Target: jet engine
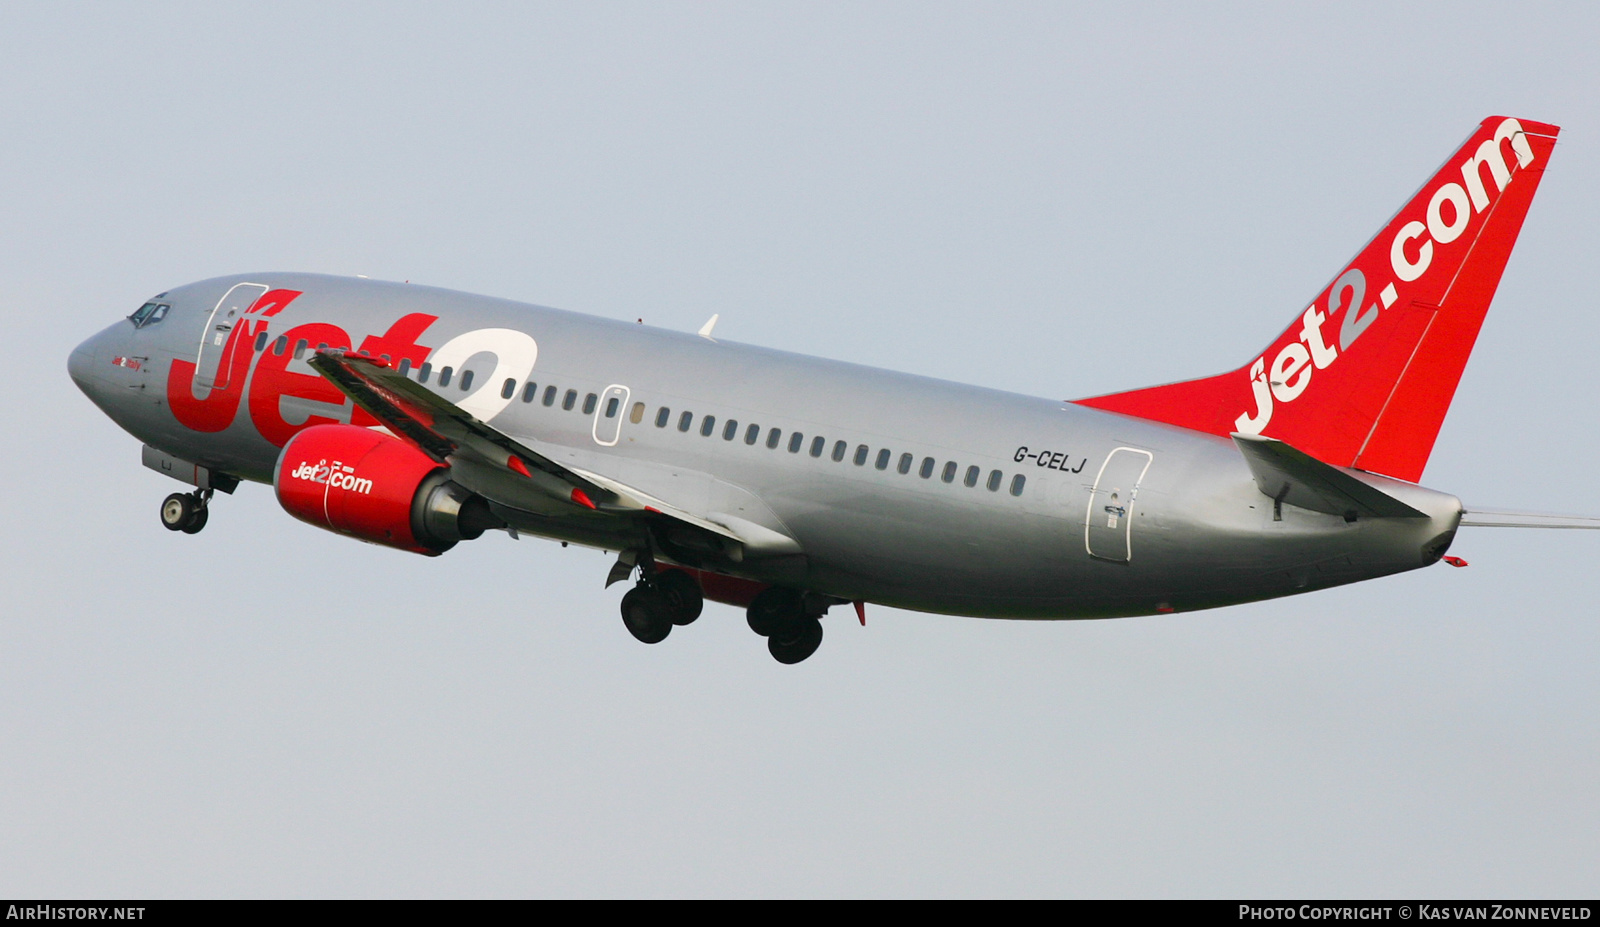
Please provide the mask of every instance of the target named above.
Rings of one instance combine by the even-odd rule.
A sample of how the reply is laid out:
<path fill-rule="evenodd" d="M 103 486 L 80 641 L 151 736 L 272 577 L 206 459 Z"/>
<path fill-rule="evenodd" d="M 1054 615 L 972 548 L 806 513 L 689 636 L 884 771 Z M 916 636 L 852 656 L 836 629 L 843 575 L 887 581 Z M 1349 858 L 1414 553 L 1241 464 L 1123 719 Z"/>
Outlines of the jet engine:
<path fill-rule="evenodd" d="M 284 445 L 274 469 L 274 486 L 279 503 L 293 516 L 321 528 L 377 544 L 434 556 L 454 546 L 457 541 L 475 539 L 488 529 L 505 525 L 491 513 L 485 500 L 449 479 L 449 464 L 441 464 L 409 444 L 378 431 L 345 424 L 311 426 L 299 432 Z"/>

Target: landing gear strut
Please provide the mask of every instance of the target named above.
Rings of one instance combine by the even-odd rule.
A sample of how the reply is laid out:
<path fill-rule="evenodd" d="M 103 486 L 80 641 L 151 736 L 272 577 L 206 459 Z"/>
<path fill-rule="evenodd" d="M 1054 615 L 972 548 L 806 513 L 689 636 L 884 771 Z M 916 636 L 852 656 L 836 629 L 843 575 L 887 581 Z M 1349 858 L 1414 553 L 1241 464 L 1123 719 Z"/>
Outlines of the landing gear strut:
<path fill-rule="evenodd" d="M 160 515 L 163 526 L 172 531 L 181 531 L 187 534 L 196 534 L 204 528 L 208 520 L 209 502 L 212 494 L 211 490 L 198 490 L 192 493 L 173 493 L 164 500 L 160 509 Z"/>
<path fill-rule="evenodd" d="M 771 587 L 760 593 L 747 609 L 747 621 L 752 630 L 768 639 L 768 650 L 779 663 L 790 664 L 800 663 L 816 652 L 824 636 L 819 619 L 826 610 L 826 605 L 818 607 L 800 592 L 779 587 Z"/>
<path fill-rule="evenodd" d="M 637 585 L 624 596 L 621 605 L 622 621 L 636 639 L 648 644 L 658 643 L 666 638 L 674 626 L 690 624 L 698 618 L 703 608 L 703 596 L 698 584 L 691 576 L 680 570 L 669 569 L 663 570 L 641 569 L 642 576 Z"/>

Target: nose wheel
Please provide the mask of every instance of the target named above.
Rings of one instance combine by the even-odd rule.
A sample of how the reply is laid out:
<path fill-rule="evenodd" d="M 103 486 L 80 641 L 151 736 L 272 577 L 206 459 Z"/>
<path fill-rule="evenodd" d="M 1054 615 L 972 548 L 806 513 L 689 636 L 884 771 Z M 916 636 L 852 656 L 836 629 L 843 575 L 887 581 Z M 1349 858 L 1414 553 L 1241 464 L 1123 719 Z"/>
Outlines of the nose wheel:
<path fill-rule="evenodd" d="M 197 491 L 192 493 L 175 493 L 168 496 L 163 502 L 160 509 L 160 518 L 164 527 L 172 531 L 180 531 L 187 534 L 196 534 L 204 528 L 208 520 L 210 491 Z"/>

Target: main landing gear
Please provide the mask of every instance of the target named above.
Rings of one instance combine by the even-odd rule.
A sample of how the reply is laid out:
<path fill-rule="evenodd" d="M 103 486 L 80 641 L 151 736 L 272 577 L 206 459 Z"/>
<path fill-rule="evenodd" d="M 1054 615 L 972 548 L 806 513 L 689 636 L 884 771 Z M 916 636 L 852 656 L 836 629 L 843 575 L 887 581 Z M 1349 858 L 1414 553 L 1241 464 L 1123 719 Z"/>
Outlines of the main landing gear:
<path fill-rule="evenodd" d="M 187 534 L 196 534 L 204 528 L 208 520 L 209 502 L 212 495 L 212 490 L 197 490 L 191 493 L 175 493 L 168 496 L 161 505 L 160 515 L 163 526 L 172 531 L 181 531 Z"/>
<path fill-rule="evenodd" d="M 674 626 L 690 624 L 700 616 L 704 599 L 698 582 L 685 571 L 670 568 L 660 569 L 644 564 L 639 582 L 622 598 L 621 611 L 624 625 L 635 638 L 647 644 L 659 643 L 667 637 Z M 819 620 L 835 600 L 786 588 L 769 587 L 756 596 L 747 610 L 747 621 L 752 630 L 767 639 L 768 651 L 782 664 L 796 664 L 810 657 L 819 647 L 824 634 Z M 618 579 L 627 577 L 625 560 L 614 575 Z"/>
<path fill-rule="evenodd" d="M 770 587 L 759 594 L 747 609 L 747 621 L 751 629 L 767 639 L 769 652 L 779 662 L 785 664 L 799 663 L 815 653 L 824 637 L 820 619 L 828 605 L 812 602 L 810 597 L 798 591 L 777 587 Z"/>
<path fill-rule="evenodd" d="M 646 571 L 637 585 L 624 596 L 621 605 L 623 622 L 631 634 L 642 642 L 649 644 L 658 643 L 666 638 L 674 626 L 687 625 L 698 619 L 703 607 L 703 596 L 698 584 L 691 576 L 681 570 L 667 569 L 656 571 Z"/>

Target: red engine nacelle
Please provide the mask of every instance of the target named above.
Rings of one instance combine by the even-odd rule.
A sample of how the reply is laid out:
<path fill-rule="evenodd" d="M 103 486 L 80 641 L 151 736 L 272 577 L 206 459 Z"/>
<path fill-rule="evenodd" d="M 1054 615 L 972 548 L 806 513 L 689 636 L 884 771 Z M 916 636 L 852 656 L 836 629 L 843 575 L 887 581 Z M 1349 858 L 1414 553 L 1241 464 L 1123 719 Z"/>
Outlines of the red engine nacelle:
<path fill-rule="evenodd" d="M 448 468 L 405 442 L 373 430 L 348 424 L 317 425 L 300 431 L 284 445 L 274 471 L 274 484 L 279 503 L 292 515 L 314 525 L 369 542 L 435 556 L 461 540 L 479 537 L 486 528 L 500 526 L 483 500 L 448 479 Z"/>

